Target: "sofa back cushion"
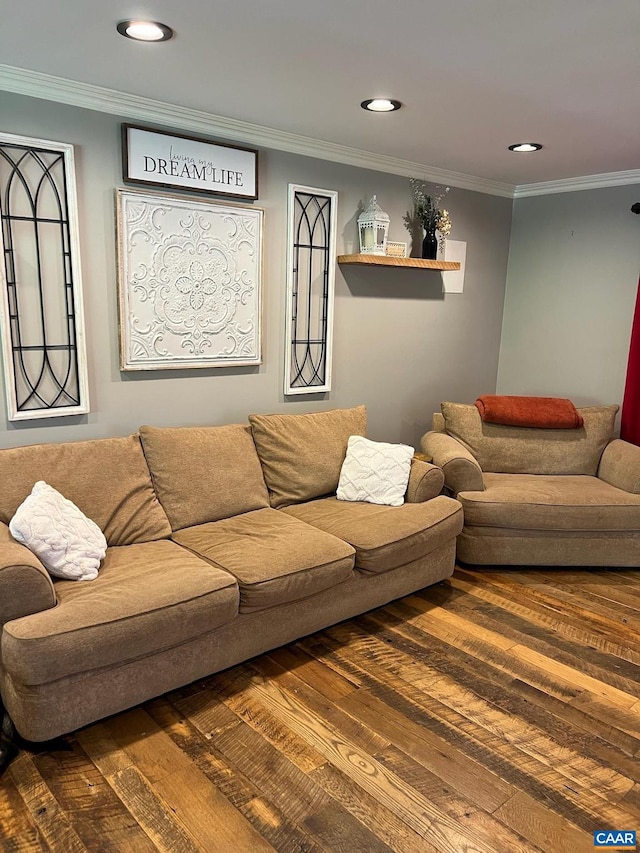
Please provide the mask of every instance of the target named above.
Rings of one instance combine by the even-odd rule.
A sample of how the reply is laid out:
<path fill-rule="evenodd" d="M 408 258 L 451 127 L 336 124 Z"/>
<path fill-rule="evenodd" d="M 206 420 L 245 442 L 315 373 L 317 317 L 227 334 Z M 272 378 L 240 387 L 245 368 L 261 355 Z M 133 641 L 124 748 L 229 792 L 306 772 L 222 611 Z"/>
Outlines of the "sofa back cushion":
<path fill-rule="evenodd" d="M 583 428 L 575 429 L 545 429 L 507 426 L 483 422 L 475 405 L 444 402 L 441 406 L 447 432 L 459 441 L 473 454 L 483 471 L 499 473 L 523 473 L 547 475 L 595 475 L 604 449 L 613 436 L 614 422 L 619 406 L 592 406 L 578 409 L 584 420 Z"/>
<path fill-rule="evenodd" d="M 133 436 L 56 444 L 45 444 L 0 450 L 0 520 L 7 525 L 18 507 L 29 494 L 37 481 L 43 480 L 72 502 L 103 531 L 109 546 L 115 546 L 152 541 L 170 537 L 171 530 L 168 520 L 157 499 L 138 436 Z"/>
<path fill-rule="evenodd" d="M 277 508 L 335 493 L 346 453 L 349 435 L 366 435 L 366 410 L 364 406 L 359 407 L 298 415 L 278 414 L 249 416 L 254 439 L 268 488 L 271 506 Z"/>
<path fill-rule="evenodd" d="M 144 451 L 158 497 L 169 519 L 173 531 L 234 516 L 246 512 L 269 506 L 268 494 L 249 426 L 239 424 L 207 427 L 158 428 L 142 425 L 140 432 Z"/>

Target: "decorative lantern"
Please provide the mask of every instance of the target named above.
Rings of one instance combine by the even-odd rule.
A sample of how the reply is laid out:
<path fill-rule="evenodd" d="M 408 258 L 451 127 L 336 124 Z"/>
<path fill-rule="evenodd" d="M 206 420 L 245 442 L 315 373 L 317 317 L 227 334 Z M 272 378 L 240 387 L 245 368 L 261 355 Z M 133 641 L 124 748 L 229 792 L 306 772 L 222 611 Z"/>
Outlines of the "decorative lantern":
<path fill-rule="evenodd" d="M 385 255 L 390 218 L 379 206 L 374 195 L 371 200 L 368 207 L 358 218 L 360 253 L 364 254 Z"/>

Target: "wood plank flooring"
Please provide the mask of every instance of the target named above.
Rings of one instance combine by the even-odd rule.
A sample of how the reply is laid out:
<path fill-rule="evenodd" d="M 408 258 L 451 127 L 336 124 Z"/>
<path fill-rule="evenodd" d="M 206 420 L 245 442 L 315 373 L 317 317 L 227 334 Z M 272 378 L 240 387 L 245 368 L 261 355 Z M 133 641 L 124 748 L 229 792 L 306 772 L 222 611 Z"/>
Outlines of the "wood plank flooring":
<path fill-rule="evenodd" d="M 384 853 L 579 853 L 592 850 L 594 829 L 640 829 L 640 571 L 570 570 L 458 570 L 452 579 L 87 728 L 37 752 L 22 751 L 0 781 L 0 842 L 2 851 L 219 853 L 299 853 Z"/>

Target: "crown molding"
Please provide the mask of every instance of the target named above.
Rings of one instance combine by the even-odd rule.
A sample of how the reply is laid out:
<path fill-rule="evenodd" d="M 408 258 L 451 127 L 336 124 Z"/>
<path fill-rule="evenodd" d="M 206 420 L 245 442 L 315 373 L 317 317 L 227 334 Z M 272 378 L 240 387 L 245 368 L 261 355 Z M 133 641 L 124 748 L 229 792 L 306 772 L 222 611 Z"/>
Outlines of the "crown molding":
<path fill-rule="evenodd" d="M 515 185 L 485 179 L 311 138 L 160 101 L 33 71 L 0 64 L 0 89 L 20 94 L 120 116 L 129 120 L 143 121 L 169 127 L 174 124 L 181 130 L 210 135 L 239 142 L 406 177 L 416 176 L 438 183 L 487 194 L 513 198 Z"/>
<path fill-rule="evenodd" d="M 438 183 L 487 194 L 515 199 L 536 196 L 634 184 L 640 183 L 640 170 L 622 171 L 543 182 L 515 185 L 447 170 L 436 167 L 307 137 L 148 98 L 16 67 L 0 64 L 0 89 L 20 94 L 120 116 L 129 120 L 143 121 L 168 127 L 174 125 L 183 130 L 353 166 L 408 177 L 416 176 Z"/>
<path fill-rule="evenodd" d="M 630 170 L 617 172 L 599 174 L 537 183 L 518 185 L 515 189 L 514 198 L 519 198 L 552 194 L 604 188 L 640 183 L 640 170 Z"/>

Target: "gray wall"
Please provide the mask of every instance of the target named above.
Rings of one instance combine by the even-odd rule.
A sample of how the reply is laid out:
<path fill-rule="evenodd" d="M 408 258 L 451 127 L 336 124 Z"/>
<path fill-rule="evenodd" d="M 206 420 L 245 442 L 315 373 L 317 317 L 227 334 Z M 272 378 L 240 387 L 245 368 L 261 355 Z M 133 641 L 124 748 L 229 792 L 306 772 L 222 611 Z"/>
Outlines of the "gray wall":
<path fill-rule="evenodd" d="M 512 233 L 497 387 L 498 393 L 567 396 L 578 404 L 621 403 L 624 389 L 630 334 L 640 270 L 640 217 L 630 213 L 631 204 L 640 200 L 640 185 L 635 185 L 519 199 L 514 202 Z"/>
<path fill-rule="evenodd" d="M 158 425 L 218 424 L 245 421 L 249 412 L 285 411 L 300 412 L 366 403 L 369 414 L 369 435 L 375 439 L 416 443 L 430 424 L 431 413 L 443 399 L 472 401 L 479 394 L 495 391 L 512 207 L 510 200 L 452 188 L 447 201 L 454 223 L 452 238 L 468 242 L 465 293 L 442 296 L 440 273 L 411 270 L 355 268 L 337 271 L 333 371 L 333 389 L 329 394 L 285 399 L 282 392 L 284 328 L 287 183 L 292 182 L 339 190 L 338 252 L 353 251 L 357 236 L 355 222 L 359 203 L 367 203 L 373 192 L 391 217 L 390 239 L 408 241 L 401 217 L 411 203 L 408 179 L 270 150 L 260 152 L 260 197 L 257 204 L 265 209 L 264 326 L 263 364 L 259 368 L 121 373 L 118 364 L 117 282 L 114 225 L 114 187 L 122 186 L 119 117 L 0 92 L 0 130 L 75 144 L 91 403 L 89 416 L 11 424 L 0 416 L 0 446 L 93 438 L 130 433 L 143 423 Z"/>

